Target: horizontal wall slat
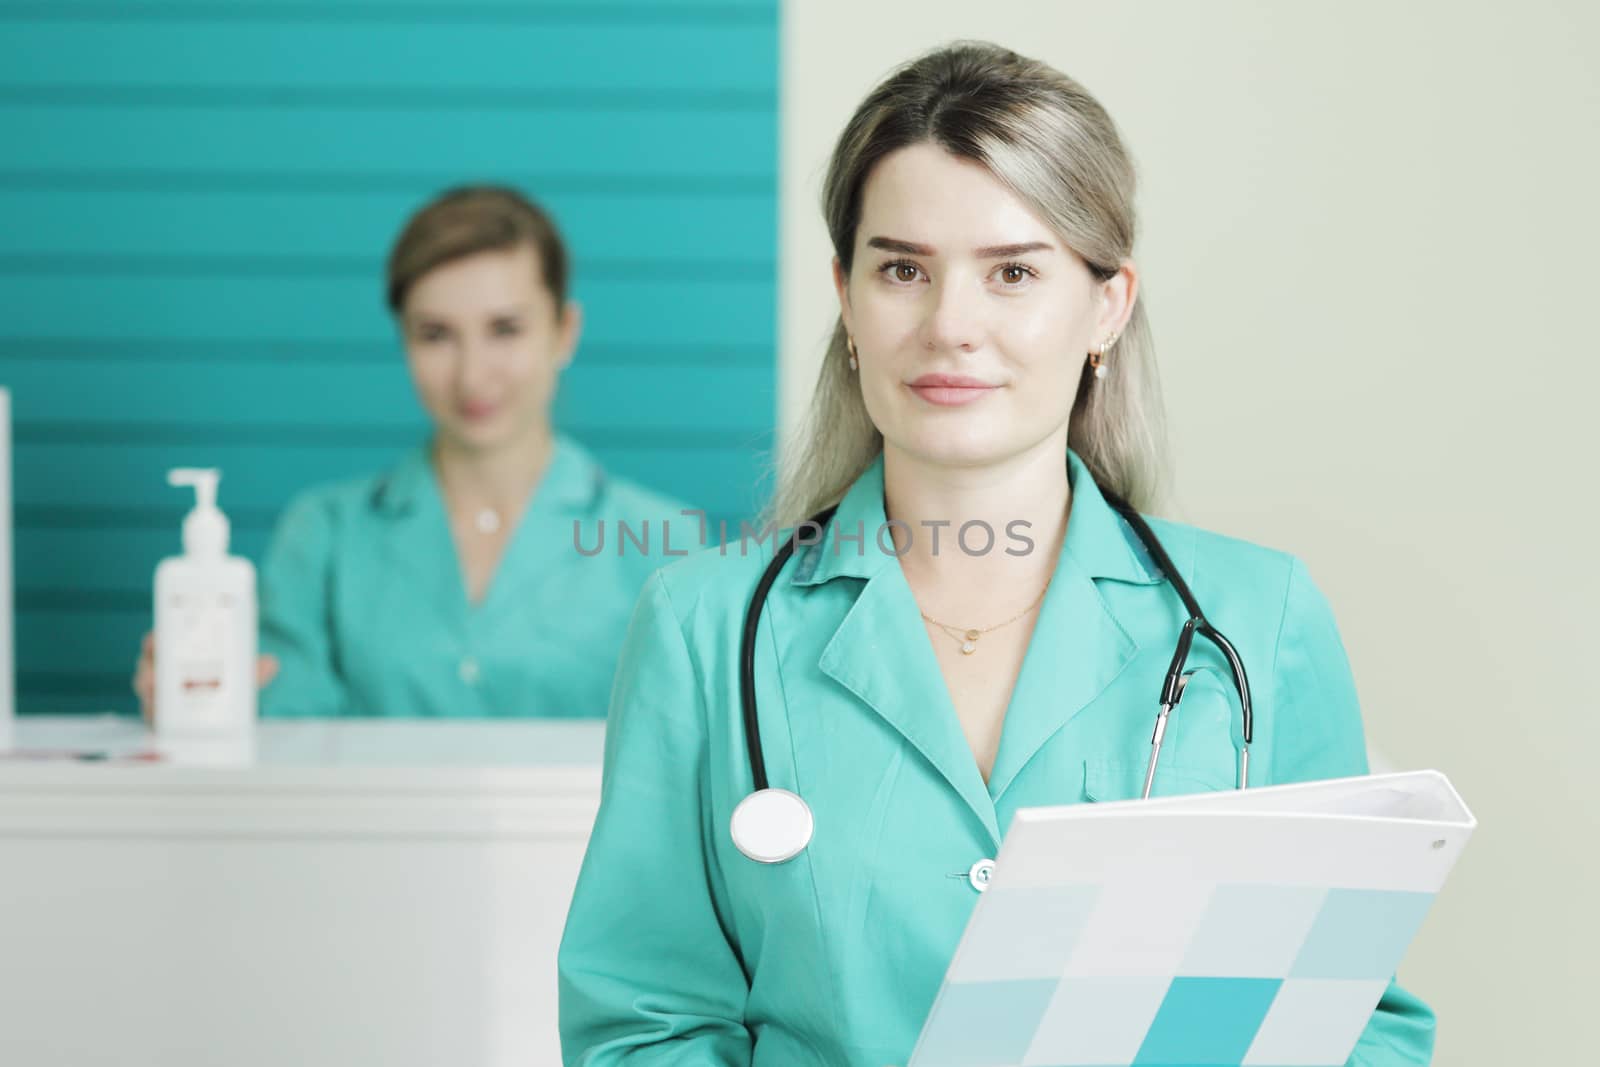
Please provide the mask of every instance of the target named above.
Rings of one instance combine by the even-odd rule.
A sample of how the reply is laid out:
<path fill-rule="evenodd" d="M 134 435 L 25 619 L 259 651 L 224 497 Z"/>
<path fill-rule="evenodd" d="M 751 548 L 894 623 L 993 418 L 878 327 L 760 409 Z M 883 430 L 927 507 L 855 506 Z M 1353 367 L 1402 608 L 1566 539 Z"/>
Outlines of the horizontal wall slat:
<path fill-rule="evenodd" d="M 125 254 L 80 252 L 75 254 L 33 253 L 0 256 L 0 276 L 136 275 L 140 277 L 182 280 L 197 276 L 227 276 L 261 278 L 369 280 L 382 274 L 381 262 L 369 256 L 262 255 L 253 253 L 226 253 L 207 255 L 156 253 Z M 580 280 L 599 283 L 618 281 L 646 281 L 669 276 L 681 281 L 711 281 L 727 277 L 773 274 L 775 267 L 771 260 L 622 260 L 586 258 Z"/>
<path fill-rule="evenodd" d="M 55 256 L 266 257 L 347 258 L 377 284 L 389 246 L 410 214 L 442 187 L 420 187 L 409 193 L 283 191 L 278 192 L 167 190 L 0 190 L 0 257 L 35 254 Z M 670 262 L 691 269 L 697 264 L 745 260 L 772 262 L 777 202 L 772 191 L 739 195 L 642 192 L 626 197 L 565 191 L 544 196 L 532 185 L 522 187 L 551 213 L 569 246 L 575 267 L 582 270 L 598 261 Z"/>
<path fill-rule="evenodd" d="M 97 535 L 113 529 L 133 529 L 168 533 L 173 525 L 171 500 L 163 500 L 162 506 L 112 507 L 79 503 L 71 506 L 42 506 L 23 508 L 15 514 L 14 523 L 17 528 L 37 532 L 47 539 L 61 532 L 84 532 Z M 229 507 L 230 526 L 236 535 L 246 532 L 266 532 L 279 517 L 279 509 Z"/>
<path fill-rule="evenodd" d="M 102 167 L 91 170 L 31 167 L 20 161 L 0 170 L 0 189 L 86 191 L 121 193 L 126 191 L 268 193 L 405 194 L 420 199 L 439 189 L 467 180 L 504 183 L 539 191 L 541 196 L 570 193 L 593 197 L 629 197 L 659 194 L 679 194 L 698 197 L 772 195 L 776 179 L 772 174 L 739 174 L 686 171 L 672 174 L 638 173 L 621 166 L 590 172 L 537 170 L 526 159 L 509 161 L 465 173 L 437 160 L 415 167 L 353 170 L 268 168 L 245 171 Z"/>
<path fill-rule="evenodd" d="M 127 442 L 98 444 L 79 441 L 48 444 L 18 443 L 14 450 L 14 504 L 19 530 L 36 521 L 37 509 L 134 508 L 155 518 L 156 528 L 175 527 L 187 506 L 181 493 L 166 486 L 166 471 L 177 466 L 217 466 L 223 473 L 218 502 L 231 514 L 253 511 L 276 514 L 295 493 L 310 486 L 375 474 L 392 466 L 402 450 L 422 441 L 400 433 L 387 441 L 341 448 L 287 442 L 270 447 L 222 442 L 182 444 Z M 759 502 L 757 482 L 767 463 L 771 432 L 743 444 L 694 447 L 663 445 L 637 446 L 582 435 L 578 438 L 609 471 L 710 511 L 734 515 L 751 514 Z"/>
<path fill-rule="evenodd" d="M 279 426 L 239 426 L 223 423 L 176 425 L 97 422 L 14 426 L 16 443 L 23 445 L 45 445 L 81 443 L 104 447 L 144 444 L 176 445 L 189 448 L 234 445 L 257 447 L 304 445 L 334 450 L 385 445 L 398 448 L 414 444 L 422 427 L 353 427 L 329 423 Z M 711 447 L 743 447 L 749 434 L 712 428 L 697 431 L 636 429 L 602 430 L 576 423 L 565 423 L 566 430 L 580 437 L 600 436 L 609 446 L 634 448 Z"/>
<path fill-rule="evenodd" d="M 301 426 L 307 424 L 336 424 L 357 432 L 369 428 L 421 428 L 425 418 L 400 357 L 393 364 L 261 365 L 171 363 L 161 362 L 8 360 L 0 369 L 0 378 L 13 392 L 13 418 L 19 429 L 56 423 L 112 422 L 124 425 L 173 426 L 222 423 L 234 426 Z M 761 432 L 771 425 L 775 404 L 769 367 L 723 367 L 699 388 L 683 389 L 684 377 L 704 375 L 698 368 L 587 366 L 577 359 L 562 375 L 556 411 L 597 429 L 697 431 L 712 425 L 724 432 Z"/>
<path fill-rule="evenodd" d="M 67 529 L 19 528 L 14 546 L 17 605 L 38 604 L 40 593 L 70 592 L 79 597 L 138 597 L 147 603 L 151 594 L 155 566 L 162 558 L 181 552 L 181 535 L 178 523 L 169 521 L 170 529 L 140 528 Z M 259 562 L 270 534 L 263 528 L 242 528 L 236 525 L 231 535 L 230 552 Z M 181 515 L 181 505 L 173 511 Z"/>
<path fill-rule="evenodd" d="M 107 106 L 129 108 L 174 110 L 227 108 L 240 113 L 256 109 L 318 109 L 373 110 L 424 109 L 429 111 L 477 109 L 563 111 L 585 114 L 600 111 L 754 111 L 768 113 L 772 109 L 769 94 L 755 90 L 665 89 L 456 88 L 436 89 L 299 86 L 282 86 L 210 88 L 181 85 L 149 86 L 10 86 L 0 81 L 0 104 L 46 108 Z"/>
<path fill-rule="evenodd" d="M 16 338 L 110 338 L 182 341 L 244 335 L 319 341 L 392 341 L 395 329 L 382 300 L 380 279 L 248 277 L 149 278 L 119 274 L 60 276 L 0 274 L 0 308 L 5 308 L 5 333 Z M 650 347 L 660 340 L 674 346 L 693 342 L 714 346 L 774 345 L 776 325 L 771 273 L 753 272 L 755 277 L 697 281 L 577 281 L 574 294 L 585 306 L 584 343 Z"/>
<path fill-rule="evenodd" d="M 152 628 L 152 612 L 148 603 L 143 606 L 90 610 L 18 608 L 17 647 L 18 662 L 29 676 L 79 675 L 100 677 L 96 689 L 115 689 L 113 679 L 119 677 L 129 705 L 136 705 L 130 684 L 144 634 Z M 19 671 L 18 691 L 26 691 L 29 680 Z M 47 709 L 36 707 L 24 710 L 42 711 Z"/>
<path fill-rule="evenodd" d="M 768 176 L 775 174 L 774 115 L 768 111 L 596 111 L 441 108 L 263 108 L 199 107 L 167 110 L 105 106 L 29 106 L 0 104 L 0 144 L 28 147 L 13 163 L 30 169 L 127 170 L 151 168 L 230 173 L 264 170 L 364 172 L 402 170 L 435 171 L 444 158 L 458 176 L 494 173 L 513 168 L 560 175 L 627 171 L 642 175 L 690 174 Z"/>
<path fill-rule="evenodd" d="M 765 96 L 776 92 L 776 32 L 765 26 L 633 25 L 499 25 L 488 23 L 351 25 L 334 23 L 250 24 L 197 20 L 176 24 L 125 25 L 46 21 L 8 25 L 0 35 L 0 93 L 21 99 L 27 90 L 73 88 L 220 90 L 263 87 L 326 90 L 410 90 L 447 95 L 464 90 L 513 92 L 546 91 L 608 95 L 623 92 L 743 91 Z"/>
<path fill-rule="evenodd" d="M 300 22 L 351 22 L 365 25 L 389 22 L 453 25 L 465 22 L 484 22 L 497 25 L 536 24 L 607 25 L 622 21 L 664 25 L 776 24 L 778 0 L 0 0 L 0 18 L 9 21 L 46 21 L 139 23 L 149 21 L 235 21 L 253 23 Z"/>
<path fill-rule="evenodd" d="M 137 706 L 129 684 L 130 674 L 127 670 L 88 675 L 78 671 L 42 672 L 23 670 L 17 673 L 17 709 L 20 714 L 96 714 L 112 712 L 133 716 L 137 713 Z"/>
<path fill-rule="evenodd" d="M 31 672 L 78 672 L 107 674 L 122 669 L 130 682 L 139 651 L 140 639 L 152 626 L 151 608 L 94 611 L 58 610 L 27 610 L 19 607 L 17 613 L 16 647 L 18 665 Z"/>
<path fill-rule="evenodd" d="M 0 380 L 4 380 L 7 361 L 32 359 L 92 361 L 199 363 L 336 364 L 343 363 L 391 365 L 401 358 L 397 340 L 339 342 L 250 338 L 170 339 L 86 338 L 23 338 L 0 336 Z M 760 365 L 772 370 L 773 353 L 769 346 L 720 346 L 660 343 L 649 346 L 589 344 L 580 346 L 583 365 L 621 367 L 663 365 L 690 368 Z"/>

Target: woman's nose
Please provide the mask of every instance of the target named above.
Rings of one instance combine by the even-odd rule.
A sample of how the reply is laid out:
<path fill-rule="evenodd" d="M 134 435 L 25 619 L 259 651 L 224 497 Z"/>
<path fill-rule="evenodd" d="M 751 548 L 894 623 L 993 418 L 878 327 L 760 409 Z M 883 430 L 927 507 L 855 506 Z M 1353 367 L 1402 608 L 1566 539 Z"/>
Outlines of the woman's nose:
<path fill-rule="evenodd" d="M 490 383 L 495 373 L 494 365 L 495 357 L 489 344 L 480 340 L 469 340 L 462 343 L 457 364 L 457 386 L 460 391 L 469 395 L 479 392 Z"/>
<path fill-rule="evenodd" d="M 949 277 L 931 286 L 922 329 L 923 339 L 928 348 L 935 351 L 972 351 L 981 344 L 982 328 L 981 293 L 968 281 Z"/>

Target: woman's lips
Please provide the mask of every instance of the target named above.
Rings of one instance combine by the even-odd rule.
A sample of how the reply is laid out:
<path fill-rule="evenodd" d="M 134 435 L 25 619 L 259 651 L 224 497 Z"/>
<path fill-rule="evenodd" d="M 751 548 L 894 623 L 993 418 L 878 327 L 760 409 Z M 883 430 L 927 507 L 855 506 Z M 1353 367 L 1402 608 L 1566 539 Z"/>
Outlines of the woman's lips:
<path fill-rule="evenodd" d="M 918 378 L 907 385 L 915 394 L 930 403 L 940 406 L 959 406 L 973 402 L 995 391 L 997 386 L 975 378 L 953 375 L 929 374 Z"/>
<path fill-rule="evenodd" d="M 498 404 L 484 402 L 465 402 L 457 404 L 457 410 L 461 417 L 469 421 L 477 422 L 485 420 L 493 416 L 498 409 Z"/>

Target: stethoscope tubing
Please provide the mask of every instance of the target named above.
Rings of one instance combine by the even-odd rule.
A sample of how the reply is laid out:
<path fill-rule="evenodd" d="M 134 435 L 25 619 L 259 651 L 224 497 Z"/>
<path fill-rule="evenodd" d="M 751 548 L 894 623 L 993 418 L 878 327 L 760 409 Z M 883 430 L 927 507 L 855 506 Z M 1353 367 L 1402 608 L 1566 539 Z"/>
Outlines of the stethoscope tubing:
<path fill-rule="evenodd" d="M 1128 502 L 1101 488 L 1103 498 L 1127 522 L 1149 554 L 1162 576 L 1173 586 L 1187 612 L 1163 686 L 1143 795 L 1149 797 L 1170 712 L 1177 706 L 1191 673 L 1184 670 L 1196 635 L 1206 638 L 1227 660 L 1240 703 L 1241 740 L 1237 785 L 1247 786 L 1249 748 L 1253 739 L 1253 712 L 1249 683 L 1242 659 L 1230 641 L 1209 622 L 1160 541 L 1143 517 Z M 753 787 L 750 797 L 769 792 L 769 782 L 761 740 L 755 681 L 755 647 L 761 617 L 769 592 L 797 547 L 799 529 L 808 526 L 823 530 L 837 511 L 837 503 L 818 512 L 779 543 L 760 578 L 747 606 L 741 640 L 739 679 L 742 718 Z M 804 801 L 794 796 L 793 800 L 804 809 Z"/>
<path fill-rule="evenodd" d="M 1102 495 L 1135 532 L 1162 574 L 1177 592 L 1189 615 L 1181 631 L 1176 649 L 1163 685 L 1161 704 L 1171 706 L 1176 705 L 1182 690 L 1181 680 L 1194 635 L 1198 633 L 1209 640 L 1222 654 L 1229 664 L 1241 703 L 1241 726 L 1243 743 L 1248 747 L 1253 741 L 1253 713 L 1249 683 L 1242 659 L 1230 641 L 1207 620 L 1196 599 L 1150 526 L 1133 507 L 1111 492 L 1102 489 Z"/>
<path fill-rule="evenodd" d="M 768 780 L 760 737 L 755 686 L 755 646 L 761 614 L 772 585 L 795 550 L 798 529 L 778 545 L 773 558 L 763 572 L 747 608 L 741 643 L 740 672 L 740 694 L 745 736 L 755 792 L 768 789 Z M 833 505 L 817 513 L 809 522 L 822 529 L 833 516 L 839 505 Z"/>

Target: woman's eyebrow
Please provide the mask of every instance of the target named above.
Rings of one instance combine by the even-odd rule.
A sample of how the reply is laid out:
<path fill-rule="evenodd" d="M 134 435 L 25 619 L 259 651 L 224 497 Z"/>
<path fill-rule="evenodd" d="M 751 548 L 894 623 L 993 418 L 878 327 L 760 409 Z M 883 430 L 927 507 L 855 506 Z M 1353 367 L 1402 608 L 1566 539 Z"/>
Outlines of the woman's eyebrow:
<path fill-rule="evenodd" d="M 984 247 L 974 250 L 975 257 L 982 259 L 1009 258 L 1035 252 L 1054 251 L 1054 246 L 1047 242 L 1034 241 Z M 936 250 L 931 247 L 888 237 L 874 236 L 867 241 L 867 247 L 896 253 L 931 257 L 937 255 Z"/>
<path fill-rule="evenodd" d="M 885 251 L 909 255 L 930 256 L 936 255 L 935 250 L 930 247 L 888 237 L 874 236 L 867 241 L 867 247 Z"/>
<path fill-rule="evenodd" d="M 1037 252 L 1054 250 L 1054 246 L 1046 242 L 1035 241 L 1022 243 L 984 247 L 975 250 L 975 256 L 980 259 L 1009 258 Z"/>

